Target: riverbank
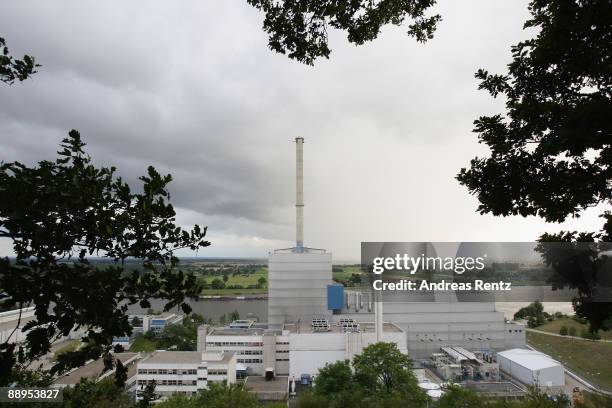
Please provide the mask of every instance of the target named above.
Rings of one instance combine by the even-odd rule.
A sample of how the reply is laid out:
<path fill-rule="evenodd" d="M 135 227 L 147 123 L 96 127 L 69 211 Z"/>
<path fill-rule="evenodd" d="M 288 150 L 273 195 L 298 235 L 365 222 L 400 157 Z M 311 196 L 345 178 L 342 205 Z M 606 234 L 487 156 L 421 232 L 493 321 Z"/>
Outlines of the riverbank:
<path fill-rule="evenodd" d="M 198 297 L 201 300 L 247 300 L 245 301 L 254 300 L 267 300 L 268 298 L 267 291 L 260 294 L 250 293 L 242 295 L 233 293 L 223 294 L 224 295 L 218 294 L 209 295 L 203 294 Z"/>

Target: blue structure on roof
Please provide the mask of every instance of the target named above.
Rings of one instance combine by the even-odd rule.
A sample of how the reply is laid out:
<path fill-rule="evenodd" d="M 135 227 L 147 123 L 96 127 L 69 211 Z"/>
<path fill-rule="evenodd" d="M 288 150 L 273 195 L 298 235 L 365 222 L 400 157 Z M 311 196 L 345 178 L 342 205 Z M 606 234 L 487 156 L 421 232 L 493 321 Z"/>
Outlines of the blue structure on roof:
<path fill-rule="evenodd" d="M 327 290 L 328 310 L 332 310 L 337 311 L 341 310 L 343 308 L 344 298 L 344 287 L 340 284 L 332 284 L 327 286 Z"/>

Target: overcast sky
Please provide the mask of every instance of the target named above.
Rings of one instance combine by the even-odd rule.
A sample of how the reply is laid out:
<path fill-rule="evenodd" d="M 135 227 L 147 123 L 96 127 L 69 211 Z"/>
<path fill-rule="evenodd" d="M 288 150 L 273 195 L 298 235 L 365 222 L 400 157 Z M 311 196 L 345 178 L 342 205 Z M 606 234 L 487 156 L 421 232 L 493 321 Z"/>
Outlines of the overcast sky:
<path fill-rule="evenodd" d="M 432 41 L 421 45 L 405 34 L 406 27 L 386 27 L 376 41 L 357 47 L 348 43 L 343 32 L 331 33 L 331 58 L 307 67 L 269 50 L 261 25 L 263 16 L 244 1 L 32 1 L 10 0 L 1 2 L 0 29 L 14 55 L 32 54 L 43 66 L 33 79 L 13 86 L 0 86 L 0 160 L 32 162 L 54 158 L 58 143 L 72 127 L 80 131 L 98 165 L 116 165 L 121 175 L 133 182 L 151 164 L 175 177 L 170 189 L 180 225 L 207 225 L 212 246 L 199 252 L 200 256 L 266 256 L 269 250 L 294 244 L 294 137 L 305 137 L 305 245 L 330 250 L 336 261 L 358 260 L 361 241 L 533 241 L 541 232 L 563 229 L 596 229 L 600 224 L 594 211 L 563 226 L 549 225 L 536 218 L 499 218 L 476 214 L 477 201 L 453 177 L 472 157 L 486 153 L 471 130 L 478 115 L 502 112 L 503 103 L 478 90 L 473 74 L 479 68 L 502 73 L 510 59 L 510 46 L 532 35 L 521 28 L 528 14 L 526 1 L 440 1 L 434 10 L 444 17 Z M 9 254 L 9 241 L 0 242 L 0 254 Z"/>

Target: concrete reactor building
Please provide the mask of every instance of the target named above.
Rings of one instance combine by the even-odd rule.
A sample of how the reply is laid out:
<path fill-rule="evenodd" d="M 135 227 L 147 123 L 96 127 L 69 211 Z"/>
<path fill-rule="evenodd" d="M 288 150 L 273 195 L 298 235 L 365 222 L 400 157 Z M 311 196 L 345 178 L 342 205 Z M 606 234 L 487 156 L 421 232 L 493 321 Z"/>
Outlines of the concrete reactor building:
<path fill-rule="evenodd" d="M 332 283 L 332 254 L 322 249 L 308 248 L 304 246 L 304 205 L 303 182 L 303 148 L 304 140 L 301 136 L 295 139 L 296 145 L 296 245 L 292 248 L 276 250 L 269 254 L 268 263 L 268 322 L 271 327 L 280 328 L 283 323 L 318 318 L 331 317 L 331 312 L 327 307 L 327 286 Z"/>
<path fill-rule="evenodd" d="M 375 291 L 345 291 L 343 286 L 335 284 L 332 279 L 332 254 L 326 250 L 310 248 L 304 245 L 304 194 L 303 189 L 304 167 L 303 151 L 305 139 L 298 137 L 296 141 L 296 246 L 270 252 L 268 260 L 269 273 L 268 316 L 269 328 L 281 330 L 289 324 L 303 327 L 305 322 L 321 321 L 333 326 L 350 321 L 358 325 L 375 322 L 373 328 L 380 341 L 386 334 L 386 324 L 390 324 L 401 331 L 406 340 L 405 349 L 415 358 L 427 358 L 445 346 L 457 346 L 473 350 L 502 350 L 510 348 L 524 347 L 526 343 L 524 326 L 506 322 L 503 313 L 496 311 L 494 302 L 459 302 L 454 293 L 435 294 L 433 299 L 420 299 L 418 295 L 413 298 L 390 299 L 386 297 L 384 303 Z"/>
<path fill-rule="evenodd" d="M 396 299 L 385 297 L 371 289 L 346 291 L 332 280 L 332 254 L 324 249 L 311 248 L 304 245 L 304 202 L 303 183 L 304 167 L 303 154 L 304 138 L 298 137 L 296 141 L 296 241 L 294 247 L 271 251 L 268 260 L 268 323 L 263 323 L 241 320 L 224 327 L 201 326 L 198 331 L 198 353 L 226 353 L 236 357 L 236 377 L 279 375 L 297 378 L 316 375 L 325 364 L 352 358 L 370 344 L 382 341 L 395 343 L 399 350 L 416 359 L 426 359 L 446 346 L 458 347 L 462 350 L 496 351 L 525 346 L 524 326 L 507 323 L 502 313 L 496 311 L 494 302 L 459 302 L 453 293 Z"/>

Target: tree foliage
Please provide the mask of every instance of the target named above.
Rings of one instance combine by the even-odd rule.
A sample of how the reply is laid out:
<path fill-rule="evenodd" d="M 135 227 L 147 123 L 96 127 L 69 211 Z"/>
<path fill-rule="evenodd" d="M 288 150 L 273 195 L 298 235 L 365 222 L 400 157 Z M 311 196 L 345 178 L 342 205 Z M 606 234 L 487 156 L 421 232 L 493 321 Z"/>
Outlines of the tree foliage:
<path fill-rule="evenodd" d="M 52 342 L 76 329 L 85 329 L 82 348 L 61 354 L 52 372 L 61 372 L 84 363 L 108 351 L 113 337 L 127 335 L 132 331 L 126 312 L 129 305 L 137 303 L 144 308 L 150 307 L 149 298 L 166 298 L 165 311 L 178 306 L 188 314 L 191 308 L 184 302 L 186 297 L 196 297 L 200 291 L 195 276 L 178 270 L 178 261 L 173 252 L 181 248 L 196 249 L 210 245 L 204 238 L 207 230 L 196 225 L 189 231 L 177 226 L 167 187 L 172 176 L 162 176 L 152 166 L 142 178 L 142 193 L 136 193 L 117 175 L 114 167 L 96 167 L 83 149 L 85 145 L 78 132 L 73 130 L 62 143 L 56 161 L 42 161 L 32 168 L 18 162 L 0 163 L 0 236 L 12 240 L 16 259 L 0 258 L 0 298 L 6 308 L 35 306 L 35 318 L 22 326 L 27 335 L 23 353 L 15 353 L 15 344 L 0 343 L 0 383 L 7 382 L 19 354 L 24 364 L 48 352 Z M 142 260 L 142 271 L 125 269 L 123 263 L 128 257 Z M 111 258 L 113 265 L 100 267 L 87 260 L 92 256 Z"/>
<path fill-rule="evenodd" d="M 544 311 L 543 305 L 540 301 L 536 301 L 532 303 L 525 307 L 523 307 L 516 312 L 513 317 L 514 320 L 529 319 L 529 320 L 533 319 L 535 326 L 538 326 L 544 324 L 549 314 Z"/>
<path fill-rule="evenodd" d="M 558 234 L 543 234 L 536 249 L 541 255 L 545 264 L 554 269 L 556 273 L 549 279 L 553 289 L 569 287 L 579 291 L 572 301 L 577 316 L 588 320 L 591 335 L 595 335 L 598 330 L 612 330 L 612 304 L 610 300 L 612 296 L 612 258 L 610 254 L 612 244 L 609 240 L 596 242 L 592 233 L 578 234 L 569 232 L 563 232 Z"/>
<path fill-rule="evenodd" d="M 269 36 L 268 46 L 274 51 L 306 64 L 313 65 L 316 59 L 322 57 L 329 58 L 331 51 L 328 45 L 328 29 L 335 29 L 346 31 L 349 42 L 360 45 L 377 38 L 382 27 L 389 24 L 401 26 L 408 20 L 408 34 L 420 42 L 424 42 L 432 38 L 437 24 L 441 19 L 439 15 L 428 16 L 427 11 L 435 4 L 435 0 L 381 0 L 377 1 L 365 0 L 343 1 L 321 0 L 246 0 L 253 6 L 265 14 L 263 29 Z"/>
<path fill-rule="evenodd" d="M 486 90 L 493 96 L 503 95 L 506 99 L 506 115 L 484 116 L 475 121 L 475 130 L 481 143 L 485 143 L 491 151 L 491 157 L 472 159 L 470 170 L 462 169 L 457 178 L 480 200 L 479 212 L 497 215 L 538 215 L 551 222 L 562 222 L 568 216 L 578 216 L 583 209 L 602 203 L 609 205 L 612 201 L 612 98 L 612 24 L 612 1 L 606 0 L 570 1 L 560 0 L 533 0 L 529 6 L 532 17 L 524 26 L 540 30 L 535 38 L 521 42 L 512 48 L 512 61 L 509 65 L 507 75 L 491 74 L 481 68 L 475 76 L 481 80 L 479 88 Z"/>
<path fill-rule="evenodd" d="M 213 383 L 209 383 L 209 388 L 199 391 L 198 395 L 190 397 L 179 395 L 174 395 L 155 405 L 156 407 L 163 408 L 185 407 L 188 408 L 194 407 L 221 408 L 231 407 L 252 408 L 261 407 L 255 395 L 250 393 L 237 384 Z"/>
<path fill-rule="evenodd" d="M 154 401 L 158 400 L 160 396 L 154 392 L 155 391 L 157 384 L 155 380 L 147 384 L 139 395 L 140 399 L 136 405 L 139 408 L 146 408 L 151 407 Z"/>
<path fill-rule="evenodd" d="M 486 401 L 473 391 L 464 388 L 458 385 L 451 385 L 440 398 L 435 405 L 436 408 L 485 408 L 491 405 L 486 402 Z"/>
<path fill-rule="evenodd" d="M 366 407 L 397 406 L 424 407 L 427 400 L 425 393 L 418 387 L 417 382 L 412 370 L 412 361 L 408 356 L 400 352 L 395 344 L 382 342 L 369 345 L 363 349 L 361 354 L 355 355 L 352 361 L 340 361 L 328 364 L 320 370 L 316 378 L 313 393 L 300 398 L 299 407 L 321 406 L 321 401 L 328 401 L 322 406 L 333 407 Z"/>
<path fill-rule="evenodd" d="M 567 1 L 563 0 L 532 0 L 529 7 L 531 15 L 524 28 L 537 29 L 537 35 L 512 47 L 512 59 L 506 74 L 492 74 L 482 69 L 475 75 L 481 81 L 479 88 L 488 91 L 494 98 L 501 94 L 506 100 L 506 113 L 481 117 L 474 122 L 479 141 L 490 147 L 490 157 L 474 158 L 469 169 L 462 168 L 457 178 L 479 201 L 478 212 L 501 216 L 516 215 L 541 217 L 550 222 L 563 222 L 568 216 L 577 217 L 586 209 L 595 206 L 609 207 L 612 202 L 612 72 L 612 0 Z M 612 316 L 612 304 L 585 301 L 592 293 L 588 274 L 575 270 L 572 276 L 567 276 L 566 285 L 579 289 L 580 295 L 574 302 L 578 314 L 589 319 L 591 324 L 604 329 L 602 322 Z M 612 242 L 612 213 L 603 209 L 604 224 L 601 231 L 545 234 L 539 239 L 544 242 Z"/>
<path fill-rule="evenodd" d="M 17 59 L 12 56 L 4 38 L 0 37 L 0 81 L 10 85 L 14 83 L 16 80 L 23 81 L 38 71 L 35 69 L 41 66 L 36 63 L 34 57 L 25 54 L 22 59 Z"/>
<path fill-rule="evenodd" d="M 331 396 L 352 390 L 356 384 L 355 384 L 352 370 L 349 359 L 344 361 L 338 361 L 334 363 L 329 363 L 319 370 L 316 379 L 315 393 L 325 396 Z"/>
<path fill-rule="evenodd" d="M 115 367 L 114 382 L 117 387 L 124 388 L 126 384 L 126 382 L 128 378 L 128 369 L 121 361 L 117 359 Z"/>
<path fill-rule="evenodd" d="M 353 360 L 353 366 L 355 373 L 355 379 L 368 394 L 385 395 L 397 392 L 416 401 L 425 401 L 424 393 L 418 388 L 416 378 L 413 373 L 412 368 L 412 361 L 408 355 L 402 353 L 394 343 L 390 343 L 378 342 L 370 345 L 364 348 L 361 354 L 356 355 Z"/>
<path fill-rule="evenodd" d="M 128 396 L 123 388 L 116 385 L 113 378 L 109 377 L 97 382 L 95 379 L 83 378 L 73 387 L 66 387 L 63 391 L 63 400 L 62 407 L 67 408 L 98 407 L 99 408 L 122 408 L 131 406 Z"/>

